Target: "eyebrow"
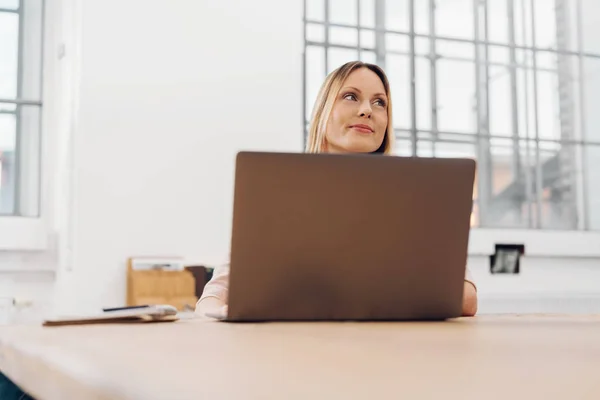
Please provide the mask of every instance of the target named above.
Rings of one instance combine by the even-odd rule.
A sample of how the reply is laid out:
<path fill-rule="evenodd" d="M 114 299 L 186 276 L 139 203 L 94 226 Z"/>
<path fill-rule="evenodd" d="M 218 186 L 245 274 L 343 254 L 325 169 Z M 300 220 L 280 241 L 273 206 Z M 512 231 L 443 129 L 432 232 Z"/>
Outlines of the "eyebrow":
<path fill-rule="evenodd" d="M 357 91 L 358 93 L 362 93 L 360 89 L 354 87 L 349 86 L 344 88 L 345 89 L 351 89 Z M 384 93 L 383 93 L 377 93 L 373 96 L 379 96 L 388 98 L 387 97 Z"/>

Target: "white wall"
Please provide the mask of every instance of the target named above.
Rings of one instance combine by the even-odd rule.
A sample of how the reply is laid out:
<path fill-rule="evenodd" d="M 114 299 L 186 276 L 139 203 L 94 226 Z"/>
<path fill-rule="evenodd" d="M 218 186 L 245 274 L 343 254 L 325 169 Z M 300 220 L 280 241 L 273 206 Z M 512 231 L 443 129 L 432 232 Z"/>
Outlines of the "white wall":
<path fill-rule="evenodd" d="M 478 288 L 480 313 L 545 313 L 549 312 L 568 313 L 600 313 L 600 262 L 599 258 L 547 257 L 525 257 L 521 259 L 519 274 L 491 274 L 489 257 L 471 256 L 469 260 L 469 265 Z"/>
<path fill-rule="evenodd" d="M 12 296 L 33 297 L 38 310 L 46 310 L 49 293 L 54 292 L 54 312 L 93 311 L 101 307 L 122 304 L 125 298 L 125 260 L 132 255 L 182 255 L 190 262 L 214 264 L 228 253 L 234 155 L 238 149 L 301 151 L 302 147 L 302 0 L 210 1 L 177 0 L 168 4 L 154 0 L 62 0 L 63 5 L 60 37 L 66 42 L 66 57 L 58 63 L 61 73 L 53 91 L 54 118 L 46 123 L 55 130 L 55 158 L 48 174 L 57 180 L 53 185 L 53 227 L 58 233 L 58 247 L 48 253 L 10 258 L 13 269 L 26 268 L 52 272 L 0 274 L 0 283 L 5 282 Z M 600 296 L 599 258 L 590 253 L 585 258 L 563 253 L 563 258 L 552 258 L 552 244 L 548 244 L 548 254 L 536 253 L 524 259 L 521 276 L 491 276 L 485 255 L 493 248 L 494 238 L 505 242 L 510 233 L 495 234 L 477 232 L 469 262 L 479 286 L 483 311 L 519 311 L 537 307 L 549 312 L 557 307 L 543 299 L 568 296 Z M 518 241 L 542 243 L 536 232 L 519 232 Z M 573 243 L 573 248 L 581 243 L 580 235 L 561 236 L 561 244 Z M 521 297 L 530 298 L 528 303 L 517 300 Z"/>
<path fill-rule="evenodd" d="M 227 256 L 235 153 L 241 149 L 302 151 L 302 2 L 269 0 L 255 1 L 175 1 L 165 7 L 165 2 L 143 0 L 123 2 L 102 0 L 81 2 L 81 45 L 82 53 L 79 102 L 75 140 L 75 163 L 72 265 L 63 265 L 59 272 L 56 308 L 61 311 L 86 310 L 123 303 L 125 296 L 125 264 L 127 257 L 137 255 L 182 255 L 190 262 L 215 263 Z"/>

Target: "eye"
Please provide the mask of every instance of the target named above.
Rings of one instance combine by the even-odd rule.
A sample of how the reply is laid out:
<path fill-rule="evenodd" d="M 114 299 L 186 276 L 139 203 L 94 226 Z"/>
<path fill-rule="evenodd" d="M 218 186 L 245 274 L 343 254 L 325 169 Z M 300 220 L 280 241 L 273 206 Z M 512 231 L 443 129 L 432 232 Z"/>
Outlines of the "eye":
<path fill-rule="evenodd" d="M 382 99 L 378 99 L 374 102 L 378 105 L 382 107 L 385 107 L 386 106 L 386 102 Z"/>
<path fill-rule="evenodd" d="M 352 93 L 348 93 L 346 94 L 345 94 L 343 98 L 347 100 L 356 100 L 356 96 Z"/>

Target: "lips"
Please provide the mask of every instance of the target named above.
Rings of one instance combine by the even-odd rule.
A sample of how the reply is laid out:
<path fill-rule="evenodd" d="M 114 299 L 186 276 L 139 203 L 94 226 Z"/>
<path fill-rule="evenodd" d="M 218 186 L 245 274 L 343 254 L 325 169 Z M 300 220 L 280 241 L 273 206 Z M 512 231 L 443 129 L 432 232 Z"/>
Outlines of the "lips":
<path fill-rule="evenodd" d="M 370 126 L 363 124 L 354 124 L 356 125 L 351 125 L 350 128 L 354 129 L 362 133 L 364 133 L 369 134 L 374 132 L 374 131 Z"/>

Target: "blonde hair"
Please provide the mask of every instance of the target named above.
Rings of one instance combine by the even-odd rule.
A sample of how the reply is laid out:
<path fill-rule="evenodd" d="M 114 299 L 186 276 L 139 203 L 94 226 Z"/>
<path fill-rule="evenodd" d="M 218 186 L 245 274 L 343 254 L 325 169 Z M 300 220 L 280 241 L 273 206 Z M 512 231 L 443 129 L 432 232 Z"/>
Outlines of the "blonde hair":
<path fill-rule="evenodd" d="M 314 106 L 308 133 L 306 152 L 311 153 L 320 153 L 325 150 L 326 132 L 328 121 L 336 99 L 345 81 L 352 72 L 361 68 L 367 68 L 377 74 L 384 86 L 387 99 L 387 107 L 388 123 L 382 144 L 374 153 L 392 154 L 394 145 L 394 134 L 392 118 L 392 103 L 389 83 L 386 74 L 379 66 L 359 61 L 353 61 L 342 65 L 328 75 L 321 87 Z"/>

